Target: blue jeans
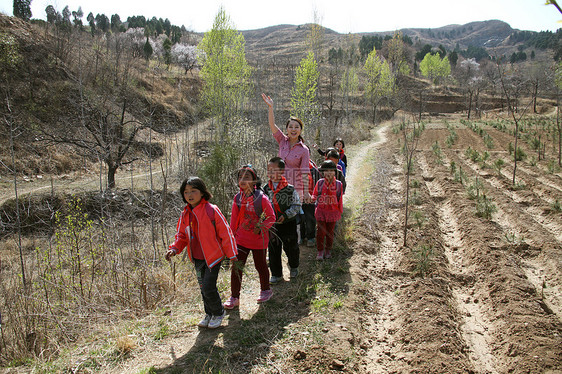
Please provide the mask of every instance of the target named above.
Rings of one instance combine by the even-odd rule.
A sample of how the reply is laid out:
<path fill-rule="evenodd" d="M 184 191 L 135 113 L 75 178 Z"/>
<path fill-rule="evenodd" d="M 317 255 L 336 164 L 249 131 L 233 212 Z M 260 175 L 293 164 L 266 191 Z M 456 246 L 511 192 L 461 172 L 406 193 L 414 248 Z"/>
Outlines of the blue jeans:
<path fill-rule="evenodd" d="M 197 277 L 203 300 L 205 313 L 212 316 L 219 316 L 223 314 L 224 310 L 223 306 L 216 284 L 217 284 L 218 274 L 221 267 L 221 262 L 217 263 L 213 268 L 209 268 L 204 260 L 194 259 L 194 261 Z"/>

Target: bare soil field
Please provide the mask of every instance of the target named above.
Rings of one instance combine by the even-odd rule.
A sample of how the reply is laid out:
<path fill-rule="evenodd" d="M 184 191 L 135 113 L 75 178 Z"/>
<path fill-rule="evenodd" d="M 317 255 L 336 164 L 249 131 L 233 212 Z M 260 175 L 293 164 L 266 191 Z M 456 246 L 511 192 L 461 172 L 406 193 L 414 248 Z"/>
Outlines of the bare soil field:
<path fill-rule="evenodd" d="M 195 327 L 203 311 L 194 276 L 187 264 L 177 277 L 184 296 L 146 317 L 114 326 L 95 326 L 91 334 L 61 358 L 52 371 L 80 373 L 316 373 L 337 372 L 370 373 L 562 373 L 562 214 L 552 206 L 562 199 L 562 173 L 547 171 L 546 162 L 519 162 L 515 187 L 512 183 L 512 160 L 507 149 L 513 137 L 488 126 L 484 129 L 496 145 L 489 151 L 480 136 L 454 118 L 447 118 L 459 136 L 450 147 L 444 143 L 451 130 L 442 119 L 429 121 L 418 143 L 410 182 L 411 212 L 408 229 L 407 246 L 403 246 L 405 187 L 405 157 L 399 152 L 404 138 L 395 123 L 377 127 L 375 139 L 349 148 L 348 190 L 345 196 L 345 219 L 339 223 L 337 246 L 332 260 L 315 261 L 314 249 L 301 246 L 301 273 L 296 279 L 275 285 L 273 298 L 263 305 L 255 302 L 260 288 L 251 260 L 247 265 L 240 308 L 230 312 L 222 327 L 214 331 Z M 225 298 L 229 296 L 229 271 L 225 269 L 220 278 L 220 291 Z M 468 147 L 482 153 L 487 150 L 490 155 L 485 161 L 474 161 L 467 153 Z M 487 198 L 489 217 L 483 216 L 473 192 Z M 491 167 L 499 157 L 507 162 L 500 171 Z M 0 369 L 0 373 L 21 372 L 22 368 Z M 129 342 L 129 349 L 122 349 L 124 339 Z"/>

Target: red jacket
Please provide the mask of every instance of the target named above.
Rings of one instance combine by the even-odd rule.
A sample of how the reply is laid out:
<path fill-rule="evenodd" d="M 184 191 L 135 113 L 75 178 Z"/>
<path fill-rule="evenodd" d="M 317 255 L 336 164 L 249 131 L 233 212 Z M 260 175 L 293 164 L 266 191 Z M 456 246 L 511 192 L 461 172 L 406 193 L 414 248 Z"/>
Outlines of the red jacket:
<path fill-rule="evenodd" d="M 261 202 L 262 210 L 261 217 L 258 217 L 254 207 L 253 195 L 247 196 L 241 192 L 240 209 L 235 201 L 233 202 L 230 226 L 235 235 L 236 243 L 244 248 L 253 249 L 267 249 L 269 241 L 269 230 L 276 221 L 274 209 L 267 196 L 263 193 Z M 256 235 L 253 231 L 258 224 L 260 228 L 260 233 Z"/>
<path fill-rule="evenodd" d="M 174 250 L 177 254 L 181 253 L 184 248 L 187 248 L 187 252 L 191 261 L 193 261 L 190 245 L 191 237 L 191 233 L 190 216 L 196 220 L 197 231 L 195 235 L 199 241 L 207 264 L 210 268 L 217 264 L 225 257 L 231 259 L 237 256 L 237 249 L 234 236 L 226 219 L 216 206 L 203 199 L 193 210 L 188 203 L 184 209 L 178 221 L 176 234 L 174 243 L 170 245 L 170 249 Z M 212 215 L 214 215 L 214 223 L 212 219 Z"/>

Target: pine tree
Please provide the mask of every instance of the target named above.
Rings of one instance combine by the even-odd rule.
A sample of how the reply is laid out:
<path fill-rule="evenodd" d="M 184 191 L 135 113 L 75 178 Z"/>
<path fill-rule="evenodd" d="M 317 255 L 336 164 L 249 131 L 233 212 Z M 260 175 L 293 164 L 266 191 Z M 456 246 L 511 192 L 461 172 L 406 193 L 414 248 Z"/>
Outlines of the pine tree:
<path fill-rule="evenodd" d="M 30 6 L 32 0 L 14 0 L 13 5 L 13 15 L 26 21 L 30 21 L 32 14 Z"/>

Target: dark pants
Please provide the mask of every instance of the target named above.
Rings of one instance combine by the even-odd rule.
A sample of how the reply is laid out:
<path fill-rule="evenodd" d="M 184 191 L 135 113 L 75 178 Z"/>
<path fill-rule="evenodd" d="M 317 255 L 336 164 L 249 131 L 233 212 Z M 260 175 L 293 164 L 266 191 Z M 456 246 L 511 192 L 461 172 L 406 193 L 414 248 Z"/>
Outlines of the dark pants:
<path fill-rule="evenodd" d="M 286 223 L 280 224 L 275 223 L 270 232 L 269 249 L 269 264 L 272 276 L 282 277 L 283 273 L 282 258 L 282 251 L 284 251 L 288 259 L 289 267 L 292 268 L 298 268 L 300 261 L 300 249 L 298 245 L 297 230 L 297 223 L 295 219 Z"/>
<path fill-rule="evenodd" d="M 221 263 L 217 263 L 213 268 L 209 268 L 204 260 L 194 259 L 194 263 L 204 305 L 205 313 L 212 316 L 218 316 L 222 315 L 224 311 L 222 302 L 216 285 L 220 268 L 221 268 Z"/>
<path fill-rule="evenodd" d="M 302 207 L 304 214 L 300 216 L 302 218 L 300 227 L 301 231 L 301 238 L 304 240 L 302 241 L 314 239 L 316 235 L 316 229 L 315 208 L 315 204 L 303 204 Z"/>
<path fill-rule="evenodd" d="M 250 249 L 237 245 L 238 253 L 237 257 L 238 261 L 235 261 L 231 266 L 231 289 L 232 297 L 239 298 L 240 294 L 243 272 L 249 253 L 252 252 L 253 256 L 254 264 L 259 276 L 261 291 L 270 290 L 269 277 L 269 270 L 267 266 L 266 255 L 267 249 Z"/>

